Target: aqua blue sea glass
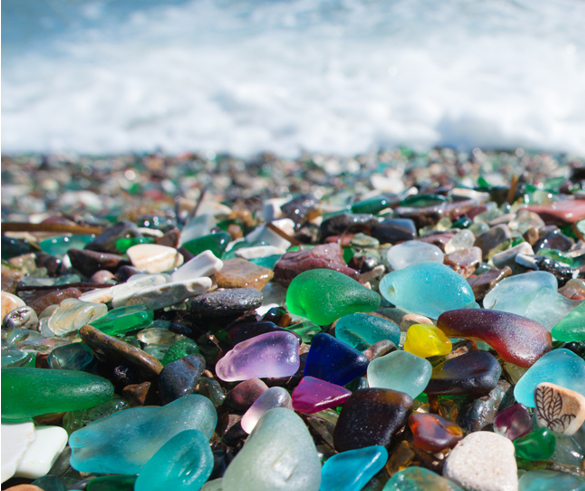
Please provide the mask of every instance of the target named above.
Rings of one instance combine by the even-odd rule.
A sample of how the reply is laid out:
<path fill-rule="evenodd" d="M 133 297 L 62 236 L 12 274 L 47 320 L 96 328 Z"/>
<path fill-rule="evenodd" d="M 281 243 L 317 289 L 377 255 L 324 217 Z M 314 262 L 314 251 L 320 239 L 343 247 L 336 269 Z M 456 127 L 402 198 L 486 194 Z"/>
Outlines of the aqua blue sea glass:
<path fill-rule="evenodd" d="M 77 370 L 82 370 L 88 366 L 94 359 L 94 355 L 91 349 L 85 343 L 73 343 L 67 345 L 55 348 L 50 354 L 47 359 L 50 368 L 54 369 Z"/>
<path fill-rule="evenodd" d="M 403 269 L 391 272 L 383 278 L 380 284 L 380 292 L 385 299 L 396 306 L 407 311 L 427 316 L 436 320 L 443 312 L 462 308 L 476 299 L 468 282 L 450 268 L 442 264 L 434 262 L 424 262 L 415 264 Z"/>
<path fill-rule="evenodd" d="M 519 491 L 548 491 L 552 490 L 575 491 L 585 491 L 585 478 L 583 478 L 566 473 L 546 470 L 537 470 L 535 471 L 529 471 L 523 474 L 519 481 Z"/>
<path fill-rule="evenodd" d="M 376 473 L 382 469 L 388 460 L 388 453 L 385 447 L 377 445 L 339 453 L 329 458 L 322 467 L 322 477 L 320 491 L 360 491 Z"/>
<path fill-rule="evenodd" d="M 71 466 L 80 472 L 87 472 L 121 474 L 138 474 L 149 459 L 168 441 L 177 434 L 188 429 L 199 429 L 209 440 L 218 422 L 216 410 L 210 400 L 200 395 L 187 395 L 163 407 L 143 407 L 124 410 L 98 420 L 70 435 L 69 444 L 72 449 Z"/>
<path fill-rule="evenodd" d="M 154 311 L 148 306 L 141 304 L 133 305 L 116 308 L 108 312 L 108 314 L 98 319 L 91 321 L 92 326 L 109 335 L 118 335 L 144 328 L 152 324 L 154 317 Z"/>
<path fill-rule="evenodd" d="M 365 373 L 368 365 L 368 360 L 365 355 L 330 335 L 325 333 L 320 333 L 314 337 L 307 358 L 304 372 L 304 376 L 311 376 L 338 385 L 342 386 Z"/>
<path fill-rule="evenodd" d="M 406 393 L 414 399 L 424 391 L 428 384 L 431 378 L 433 369 L 431 363 L 427 360 L 405 351 L 395 351 L 375 359 L 369 364 L 367 371 L 367 375 L 370 388 L 377 388 L 390 389 Z"/>
<path fill-rule="evenodd" d="M 209 439 L 201 431 L 193 429 L 181 432 L 177 434 L 163 445 L 143 467 L 135 484 L 134 491 L 191 491 L 200 489 L 210 476 L 213 468 L 214 460 L 209 443 Z"/>
<path fill-rule="evenodd" d="M 62 236 L 50 238 L 40 241 L 39 246 L 42 251 L 52 256 L 59 257 L 63 257 L 71 249 L 84 249 L 86 245 L 90 243 L 95 237 L 90 235 L 74 235 L 72 236 Z"/>
<path fill-rule="evenodd" d="M 392 476 L 383 489 L 383 491 L 465 491 L 452 481 L 445 478 L 423 467 L 407 467 Z"/>
<path fill-rule="evenodd" d="M 259 266 L 265 267 L 271 269 L 273 269 L 276 262 L 283 256 L 280 254 L 276 254 L 268 256 L 267 257 L 255 258 L 250 259 L 250 263 L 251 262 Z"/>
<path fill-rule="evenodd" d="M 379 341 L 384 340 L 391 340 L 397 347 L 400 340 L 400 329 L 398 325 L 387 319 L 365 314 L 358 313 L 343 316 L 337 322 L 335 326 L 335 337 L 339 340 L 358 350 L 362 351 Z"/>
<path fill-rule="evenodd" d="M 585 361 L 574 353 L 564 348 L 560 348 L 547 353 L 532 366 L 517 383 L 514 390 L 514 396 L 517 402 L 521 403 L 528 407 L 535 407 L 534 396 L 534 390 L 539 383 L 548 382 L 570 389 L 585 395 Z"/>

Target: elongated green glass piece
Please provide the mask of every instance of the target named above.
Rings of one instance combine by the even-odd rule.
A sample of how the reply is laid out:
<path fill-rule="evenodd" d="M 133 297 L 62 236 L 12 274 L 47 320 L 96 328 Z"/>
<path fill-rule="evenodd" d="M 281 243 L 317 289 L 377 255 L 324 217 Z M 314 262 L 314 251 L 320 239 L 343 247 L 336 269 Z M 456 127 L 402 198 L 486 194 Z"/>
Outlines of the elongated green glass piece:
<path fill-rule="evenodd" d="M 155 242 L 153 238 L 149 237 L 136 237 L 132 238 L 124 238 L 116 240 L 116 247 L 119 252 L 123 254 L 131 247 L 141 244 L 152 244 Z"/>
<path fill-rule="evenodd" d="M 154 321 L 154 310 L 147 306 L 142 304 L 121 307 L 111 310 L 107 315 L 93 321 L 89 324 L 104 333 L 110 335 L 118 335 L 144 328 L 149 326 Z"/>
<path fill-rule="evenodd" d="M 66 412 L 81 409 L 90 408 L 108 401 L 114 393 L 114 387 L 109 381 L 101 377 L 84 372 L 66 370 L 19 367 L 2 369 L 2 385 L 1 390 L 2 398 L 1 411 L 2 421 L 20 421 L 36 416 L 54 412 Z"/>

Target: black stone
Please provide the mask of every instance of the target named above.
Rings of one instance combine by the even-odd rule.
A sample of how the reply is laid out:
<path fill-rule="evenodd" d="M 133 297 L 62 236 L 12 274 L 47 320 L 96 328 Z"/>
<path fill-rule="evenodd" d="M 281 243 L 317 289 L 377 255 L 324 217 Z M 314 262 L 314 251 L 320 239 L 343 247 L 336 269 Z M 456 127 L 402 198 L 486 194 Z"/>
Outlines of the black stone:
<path fill-rule="evenodd" d="M 513 392 L 514 387 L 505 380 L 501 380 L 488 394 L 463 405 L 458 416 L 457 423 L 465 430 L 469 432 L 479 431 L 487 425 L 492 424 L 497 413 L 504 409 L 503 405 L 508 393 Z"/>
<path fill-rule="evenodd" d="M 295 229 L 299 230 L 302 225 L 307 221 L 309 213 L 314 208 L 318 201 L 312 194 L 305 194 L 295 198 L 281 206 L 281 210 L 284 218 L 288 218 L 293 220 L 295 224 Z"/>
<path fill-rule="evenodd" d="M 185 395 L 193 394 L 197 386 L 206 367 L 206 362 L 203 356 L 195 354 L 186 356 L 165 366 L 159 376 L 159 390 L 162 404 L 165 405 Z"/>
<path fill-rule="evenodd" d="M 537 242 L 533 247 L 534 252 L 538 252 L 539 250 L 544 248 L 562 251 L 567 251 L 571 248 L 574 243 L 572 239 L 562 233 L 560 230 L 557 229 L 547 232 L 544 237 Z"/>
<path fill-rule="evenodd" d="M 116 246 L 116 241 L 119 239 L 139 237 L 143 237 L 139 231 L 137 225 L 131 222 L 121 221 L 107 228 L 91 242 L 85 246 L 85 249 L 100 252 L 112 253 L 117 254 L 119 252 Z"/>
<path fill-rule="evenodd" d="M 341 452 L 376 445 L 380 445 L 389 448 L 394 442 L 394 436 L 406 425 L 413 406 L 413 399 L 405 393 L 388 389 L 371 388 L 359 390 L 352 394 L 344 404 L 334 431 L 334 444 L 336 451 Z"/>
<path fill-rule="evenodd" d="M 73 268 L 77 270 L 87 277 L 91 277 L 96 272 L 100 270 L 105 270 L 116 273 L 119 268 L 123 266 L 129 266 L 130 262 L 119 255 L 93 251 L 89 250 L 69 249 L 68 254 Z"/>
<path fill-rule="evenodd" d="M 459 395 L 468 394 L 472 395 L 485 394 L 494 388 L 497 384 L 501 374 L 501 367 L 495 357 L 486 351 L 476 350 L 448 360 L 433 368 L 432 376 L 424 392 L 428 394 L 439 395 Z"/>
<path fill-rule="evenodd" d="M 193 314 L 203 317 L 227 317 L 238 316 L 255 309 L 261 306 L 263 298 L 262 293 L 254 288 L 238 288 L 234 289 L 221 289 L 195 297 L 191 303 L 191 310 Z"/>
<path fill-rule="evenodd" d="M 296 334 L 300 344 L 301 340 L 298 334 L 286 329 L 277 326 L 271 322 L 256 322 L 252 323 L 238 324 L 228 330 L 227 333 L 231 345 L 234 346 L 239 343 L 246 340 L 265 333 L 277 331 L 281 331 Z"/>
<path fill-rule="evenodd" d="M 390 218 L 392 219 L 387 219 L 372 227 L 371 231 L 371 235 L 380 241 L 380 243 L 395 243 L 416 239 L 416 226 L 412 219 L 404 218 Z"/>
<path fill-rule="evenodd" d="M 357 214 L 341 213 L 343 214 L 336 215 L 322 222 L 320 229 L 320 235 L 321 239 L 335 235 L 363 232 L 369 235 L 373 226 L 380 222 L 372 214 Z"/>

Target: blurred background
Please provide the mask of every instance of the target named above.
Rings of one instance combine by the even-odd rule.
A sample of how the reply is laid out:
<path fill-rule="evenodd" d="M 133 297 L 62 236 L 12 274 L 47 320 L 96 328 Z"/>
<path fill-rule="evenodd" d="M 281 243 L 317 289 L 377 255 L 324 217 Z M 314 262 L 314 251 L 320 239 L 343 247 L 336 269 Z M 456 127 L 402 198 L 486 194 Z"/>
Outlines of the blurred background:
<path fill-rule="evenodd" d="M 166 152 L 226 152 L 245 157 L 267 150 L 291 158 L 304 151 L 346 155 L 405 145 L 419 150 L 438 145 L 459 148 L 525 149 L 585 154 L 585 0 L 574 0 L 244 0 L 2 0 L 2 153 L 73 151 L 94 154 L 162 150 Z"/>

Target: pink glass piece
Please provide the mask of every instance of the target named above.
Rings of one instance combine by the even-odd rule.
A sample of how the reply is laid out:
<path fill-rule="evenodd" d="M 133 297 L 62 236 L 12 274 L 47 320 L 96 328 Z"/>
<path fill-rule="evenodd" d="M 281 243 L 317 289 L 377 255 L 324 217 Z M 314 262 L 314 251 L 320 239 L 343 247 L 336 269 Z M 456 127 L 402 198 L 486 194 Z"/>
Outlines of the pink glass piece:
<path fill-rule="evenodd" d="M 292 394 L 292 402 L 294 410 L 305 413 L 315 413 L 333 407 L 340 405 L 347 400 L 352 393 L 348 389 L 310 376 L 305 376 L 294 390 Z"/>
<path fill-rule="evenodd" d="M 287 391 L 281 387 L 273 387 L 263 392 L 260 396 L 246 412 L 243 416 L 240 423 L 242 428 L 246 433 L 250 434 L 256 425 L 258 421 L 265 413 L 274 408 L 280 407 L 292 409 L 292 402 L 291 397 Z"/>
<path fill-rule="evenodd" d="M 512 441 L 528 433 L 532 430 L 532 420 L 527 408 L 522 403 L 518 403 L 497 414 L 493 423 L 494 432 L 506 437 Z"/>
<path fill-rule="evenodd" d="M 299 344 L 296 336 L 292 333 L 280 331 L 262 334 L 238 343 L 232 350 L 228 351 L 225 355 L 216 365 L 216 374 L 221 380 L 230 382 L 246 380 L 251 378 L 282 377 L 287 377 L 295 374 L 300 367 L 299 354 Z"/>

